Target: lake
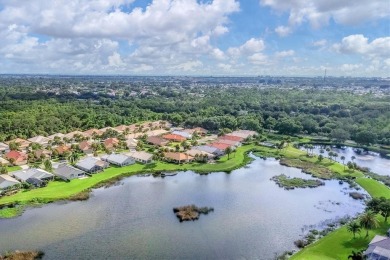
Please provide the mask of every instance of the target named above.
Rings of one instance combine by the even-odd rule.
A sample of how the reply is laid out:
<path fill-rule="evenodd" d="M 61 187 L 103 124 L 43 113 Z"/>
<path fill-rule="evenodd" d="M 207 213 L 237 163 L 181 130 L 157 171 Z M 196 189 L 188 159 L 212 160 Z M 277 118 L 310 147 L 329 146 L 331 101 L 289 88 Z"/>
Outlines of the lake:
<path fill-rule="evenodd" d="M 228 173 L 214 173 L 207 175 L 199 175 L 192 172 L 182 172 L 172 177 L 161 178 L 133 176 L 125 179 L 116 186 L 94 190 L 88 201 L 50 204 L 40 208 L 28 209 L 22 216 L 12 219 L 0 220 L 0 251 L 20 249 L 40 249 L 46 253 L 45 259 L 272 259 L 275 253 L 294 249 L 293 241 L 298 240 L 309 226 L 321 227 L 324 221 L 347 215 L 354 215 L 364 210 L 363 202 L 354 200 L 348 196 L 347 184 L 340 185 L 336 180 L 326 181 L 326 185 L 313 189 L 298 189 L 287 191 L 277 186 L 270 178 L 283 173 L 292 177 L 311 178 L 299 170 L 283 166 L 276 160 L 255 158 L 253 162 L 246 167 Z M 206 215 L 201 215 L 198 221 L 180 223 L 172 211 L 172 207 L 193 204 L 200 206 L 214 207 L 215 211 Z"/>
<path fill-rule="evenodd" d="M 371 152 L 365 152 L 363 150 L 361 154 L 356 153 L 352 147 L 347 147 L 344 149 L 337 148 L 329 146 L 323 146 L 315 145 L 313 152 L 314 154 L 319 155 L 322 148 L 324 151 L 323 156 L 328 158 L 328 152 L 325 150 L 327 147 L 331 149 L 331 151 L 335 152 L 339 155 L 335 160 L 341 163 L 344 162 L 340 159 L 341 155 L 345 157 L 345 165 L 348 161 L 352 161 L 350 157 L 354 156 L 357 158 L 353 161 L 359 166 L 369 168 L 371 171 L 380 175 L 386 175 L 390 176 L 390 160 L 383 157 L 381 157 L 379 153 Z M 307 151 L 302 147 L 300 148 L 305 151 Z"/>

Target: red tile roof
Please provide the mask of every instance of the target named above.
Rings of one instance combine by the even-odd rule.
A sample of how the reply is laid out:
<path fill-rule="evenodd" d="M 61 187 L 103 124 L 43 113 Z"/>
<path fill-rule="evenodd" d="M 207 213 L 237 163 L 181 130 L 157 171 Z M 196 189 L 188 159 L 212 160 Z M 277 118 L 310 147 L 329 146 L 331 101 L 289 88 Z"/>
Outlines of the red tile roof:
<path fill-rule="evenodd" d="M 109 138 L 105 140 L 104 143 L 105 147 L 108 148 L 112 148 L 117 145 L 119 144 L 119 140 L 116 138 Z"/>
<path fill-rule="evenodd" d="M 224 139 L 233 141 L 237 141 L 240 142 L 244 140 L 244 138 L 238 136 L 230 135 L 223 135 L 225 136 L 221 136 L 220 139 Z"/>
<path fill-rule="evenodd" d="M 231 147 L 231 145 L 222 143 L 214 142 L 215 143 L 211 143 L 210 146 L 217 148 L 224 151 L 225 150 L 229 147 Z"/>
<path fill-rule="evenodd" d="M 165 152 L 165 157 L 170 159 L 178 161 L 182 161 L 193 160 L 193 157 L 189 155 L 183 153 L 175 152 L 167 152 L 166 154 Z"/>
<path fill-rule="evenodd" d="M 147 138 L 147 142 L 153 144 L 153 145 L 157 145 L 162 146 L 167 144 L 168 142 L 168 141 L 160 137 L 156 136 L 151 136 Z"/>
<path fill-rule="evenodd" d="M 168 134 L 161 136 L 165 139 L 174 141 L 179 142 L 187 140 L 185 137 L 175 134 Z"/>

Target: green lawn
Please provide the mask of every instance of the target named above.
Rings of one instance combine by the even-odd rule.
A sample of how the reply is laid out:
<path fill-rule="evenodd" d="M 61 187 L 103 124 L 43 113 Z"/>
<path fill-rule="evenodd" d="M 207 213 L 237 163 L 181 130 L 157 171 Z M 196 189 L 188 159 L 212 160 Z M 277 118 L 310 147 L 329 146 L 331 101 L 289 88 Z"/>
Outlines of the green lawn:
<path fill-rule="evenodd" d="M 348 255 L 351 254 L 352 250 L 357 251 L 366 249 L 368 244 L 376 234 L 385 234 L 390 227 L 390 223 L 385 223 L 383 217 L 377 216 L 380 221 L 380 226 L 376 229 L 369 232 L 369 236 L 367 239 L 365 236 L 365 230 L 362 230 L 360 234 L 361 235 L 357 234 L 354 240 L 352 233 L 348 232 L 346 227 L 344 226 L 329 234 L 315 243 L 300 251 L 296 254 L 291 257 L 292 260 L 296 259 L 297 260 L 341 260 L 348 259 Z"/>
<path fill-rule="evenodd" d="M 8 168 L 7 166 L 8 172 L 10 172 L 17 171 L 23 169 L 19 166 L 9 166 Z"/>
<path fill-rule="evenodd" d="M 390 198 L 390 188 L 387 186 L 373 179 L 365 178 L 357 178 L 356 181 L 359 185 L 363 188 L 373 197 L 383 197 Z"/>

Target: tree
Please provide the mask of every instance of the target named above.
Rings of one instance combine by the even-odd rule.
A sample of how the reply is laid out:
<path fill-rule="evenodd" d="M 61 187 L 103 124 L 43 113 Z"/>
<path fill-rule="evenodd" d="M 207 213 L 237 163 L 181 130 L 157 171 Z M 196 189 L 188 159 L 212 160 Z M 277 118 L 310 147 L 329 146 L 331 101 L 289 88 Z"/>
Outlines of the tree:
<path fill-rule="evenodd" d="M 385 197 L 382 197 L 378 198 L 374 198 L 367 202 L 367 208 L 375 213 L 380 214 L 385 218 L 385 222 L 387 222 L 387 220 L 390 215 L 390 199 L 386 199 Z"/>
<path fill-rule="evenodd" d="M 352 251 L 351 255 L 348 256 L 348 259 L 355 260 L 364 260 L 364 256 L 362 251 L 358 252 Z"/>
<path fill-rule="evenodd" d="M 350 134 L 346 131 L 343 129 L 338 127 L 338 128 L 333 129 L 330 134 L 330 137 L 336 141 L 340 143 L 343 143 L 350 138 Z"/>
<path fill-rule="evenodd" d="M 355 238 L 356 233 L 360 233 L 361 229 L 360 225 L 355 221 L 351 221 L 353 222 L 349 222 L 347 226 L 347 230 L 352 233 L 353 233 L 353 237 Z"/>
<path fill-rule="evenodd" d="M 376 142 L 377 136 L 376 134 L 371 131 L 366 130 L 362 130 L 357 133 L 355 139 L 356 142 L 365 145 L 369 145 Z"/>
<path fill-rule="evenodd" d="M 318 157 L 318 161 L 321 162 L 324 158 L 322 154 L 321 153 Z"/>
<path fill-rule="evenodd" d="M 14 150 L 16 151 L 20 149 L 20 143 L 16 142 L 12 142 L 10 143 L 9 144 L 9 148 L 10 150 Z"/>
<path fill-rule="evenodd" d="M 340 159 L 342 160 L 344 167 L 344 171 L 345 169 L 345 158 L 346 160 L 345 156 L 341 156 Z"/>
<path fill-rule="evenodd" d="M 51 161 L 48 159 L 47 158 L 44 162 L 44 169 L 49 172 L 51 172 L 53 170 Z"/>
<path fill-rule="evenodd" d="M 78 160 L 80 156 L 78 153 L 74 152 L 72 153 L 68 156 L 68 159 L 69 163 L 73 165 L 74 163 L 75 165 Z"/>
<path fill-rule="evenodd" d="M 378 221 L 374 212 L 369 210 L 362 214 L 359 219 L 360 226 L 365 229 L 366 229 L 366 237 L 368 237 L 368 232 L 369 230 L 377 227 L 378 225 Z"/>
<path fill-rule="evenodd" d="M 232 152 L 232 148 L 231 147 L 227 147 L 225 151 L 228 156 L 228 161 L 230 159 L 230 155 Z"/>

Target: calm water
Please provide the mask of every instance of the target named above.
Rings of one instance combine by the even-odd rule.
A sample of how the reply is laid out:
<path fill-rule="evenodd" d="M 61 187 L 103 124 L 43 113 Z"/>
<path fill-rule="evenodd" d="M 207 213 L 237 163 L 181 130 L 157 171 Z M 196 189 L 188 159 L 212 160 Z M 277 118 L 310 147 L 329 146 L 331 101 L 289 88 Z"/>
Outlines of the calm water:
<path fill-rule="evenodd" d="M 334 152 L 338 154 L 336 161 L 343 163 L 344 162 L 340 159 L 341 155 L 345 157 L 345 165 L 348 161 L 352 161 L 350 157 L 354 156 L 357 158 L 353 161 L 358 165 L 362 167 L 368 167 L 371 171 L 380 175 L 386 175 L 390 176 L 390 160 L 380 156 L 380 154 L 373 152 L 362 152 L 360 155 L 354 152 L 353 148 L 349 147 L 343 149 L 333 148 L 329 146 L 325 146 L 325 148 L 321 148 L 321 146 L 315 146 L 313 152 L 318 155 L 320 154 L 320 150 L 329 147 Z M 323 155 L 328 158 L 328 152 L 324 151 Z M 306 151 L 305 149 L 301 148 L 301 149 Z"/>
<path fill-rule="evenodd" d="M 288 175 L 309 178 L 299 170 L 282 166 L 274 159 L 257 159 L 247 167 L 237 170 L 230 174 L 218 173 L 203 176 L 190 172 L 181 173 L 173 177 L 162 178 L 144 177 L 131 177 L 124 180 L 117 186 L 95 190 L 88 201 L 49 205 L 44 207 L 27 210 L 21 217 L 9 220 L 0 220 L 0 251 L 19 249 L 40 249 L 46 252 L 46 259 L 271 259 L 277 253 L 294 248 L 293 241 L 301 236 L 305 225 L 317 225 L 326 220 L 347 214 L 352 215 L 363 210 L 362 203 L 351 199 L 346 193 L 346 185 L 339 185 L 337 181 L 327 181 L 325 186 L 314 189 L 303 189 L 286 191 L 278 187 L 269 179 L 273 176 L 283 173 Z M 215 212 L 202 216 L 198 221 L 180 223 L 173 214 L 172 207 L 190 204 L 215 207 Z"/>

